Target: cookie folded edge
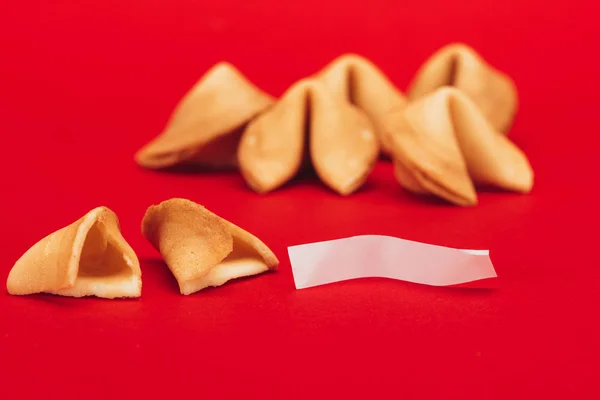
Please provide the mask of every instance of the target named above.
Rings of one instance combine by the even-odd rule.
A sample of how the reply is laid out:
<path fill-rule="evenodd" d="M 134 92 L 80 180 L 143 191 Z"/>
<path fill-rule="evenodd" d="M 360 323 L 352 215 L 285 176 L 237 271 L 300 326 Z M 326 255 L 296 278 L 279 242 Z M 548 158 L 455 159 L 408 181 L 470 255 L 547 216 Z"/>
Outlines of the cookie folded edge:
<path fill-rule="evenodd" d="M 279 260 L 266 244 L 249 232 L 213 213 L 201 205 L 186 199 L 174 198 L 149 207 L 142 221 L 142 232 L 144 236 L 160 254 L 177 281 L 181 294 L 188 295 L 209 287 L 220 286 L 231 280 L 260 274 L 264 272 L 276 270 L 279 264 Z"/>
<path fill-rule="evenodd" d="M 47 293 L 74 297 L 93 296 L 111 299 L 123 297 L 141 297 L 142 282 L 140 265 L 136 254 L 122 236 L 118 219 L 115 213 L 106 207 L 96 207 L 74 223 L 52 233 L 39 241 L 20 257 L 11 270 L 7 279 L 7 291 L 13 295 L 25 295 L 39 293 Z"/>
<path fill-rule="evenodd" d="M 274 98 L 260 89 L 246 78 L 243 74 L 230 63 L 220 62 L 207 71 L 179 102 L 173 111 L 162 133 L 141 148 L 134 157 L 137 164 L 147 169 L 161 169 L 183 165 L 190 165 L 211 168 L 237 168 L 236 150 L 243 129 L 247 123 L 273 104 Z"/>

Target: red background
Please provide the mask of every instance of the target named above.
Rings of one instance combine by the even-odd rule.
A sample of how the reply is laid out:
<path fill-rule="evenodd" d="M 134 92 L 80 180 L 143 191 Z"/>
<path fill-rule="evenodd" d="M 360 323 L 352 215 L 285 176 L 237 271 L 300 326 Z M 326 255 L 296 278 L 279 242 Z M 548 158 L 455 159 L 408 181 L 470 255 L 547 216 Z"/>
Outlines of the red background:
<path fill-rule="evenodd" d="M 140 257 L 144 280 L 143 298 L 129 301 L 79 300 L 49 296 L 12 297 L 0 292 L 0 398 L 138 398 L 156 396 L 311 398 L 598 398 L 598 316 L 600 272 L 597 227 L 598 104 L 598 15 L 595 3 L 509 0 L 490 2 L 470 0 L 370 1 L 215 1 L 168 0 L 47 1 L 4 1 L 0 7 L 0 168 L 1 184 L 0 277 L 5 278 L 16 259 L 39 238 L 77 219 L 97 205 L 107 205 L 119 215 L 124 235 Z M 169 174 L 142 170 L 133 163 L 133 153 L 161 130 L 175 103 L 210 66 L 223 59 L 232 62 L 257 84 L 276 96 L 297 79 L 315 71 L 342 52 L 353 51 L 373 59 L 403 90 L 420 63 L 440 46 L 457 39 L 471 44 L 491 63 L 510 74 L 519 86 L 521 107 L 511 138 L 526 151 L 536 172 L 536 186 L 529 196 L 482 192 L 478 208 L 464 209 L 412 197 L 395 184 L 390 164 L 379 164 L 364 190 L 348 198 L 337 197 L 310 177 L 262 198 L 248 190 L 237 173 Z M 467 290 L 430 287 L 380 279 L 355 280 L 296 292 L 285 246 L 366 233 L 385 234 L 456 247 L 489 248 L 500 279 L 496 290 Z M 175 196 L 191 198 L 261 237 L 281 259 L 280 271 L 184 297 L 179 295 L 175 281 L 140 233 L 140 222 L 147 206 Z"/>

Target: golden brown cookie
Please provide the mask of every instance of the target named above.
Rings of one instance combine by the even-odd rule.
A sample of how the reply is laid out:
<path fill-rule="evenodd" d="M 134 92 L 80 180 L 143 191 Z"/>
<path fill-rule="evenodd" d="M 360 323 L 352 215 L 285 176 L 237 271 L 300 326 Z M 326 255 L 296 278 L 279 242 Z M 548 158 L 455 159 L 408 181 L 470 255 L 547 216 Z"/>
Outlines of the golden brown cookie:
<path fill-rule="evenodd" d="M 407 92 L 409 100 L 413 101 L 423 97 L 444 86 L 452 86 L 462 91 L 478 106 L 484 116 L 495 130 L 506 134 L 512 125 L 518 106 L 518 95 L 516 87 L 512 79 L 507 75 L 491 66 L 470 47 L 464 44 L 457 43 L 445 46 L 433 54 L 421 67 L 416 74 Z"/>
<path fill-rule="evenodd" d="M 229 63 L 221 62 L 208 71 L 185 96 L 176 107 L 163 132 L 134 155 L 136 162 L 144 168 L 157 169 L 181 165 L 192 165 L 211 168 L 234 167 L 236 163 L 236 150 L 244 126 L 253 118 L 272 104 L 273 98 L 254 85 Z"/>
<path fill-rule="evenodd" d="M 495 130 L 470 98 L 457 88 L 444 87 L 410 104 L 407 108 L 394 112 L 387 129 L 392 146 L 397 178 L 405 188 L 417 193 L 431 193 L 458 205 L 474 205 L 478 202 L 474 186 L 488 186 L 516 192 L 527 193 L 533 188 L 533 172 L 525 154 L 505 136 Z"/>
<path fill-rule="evenodd" d="M 106 207 L 97 207 L 75 222 L 45 237 L 28 250 L 15 264 L 9 274 L 7 281 L 8 293 L 15 295 L 24 295 L 38 293 L 48 293 L 71 297 L 94 296 L 106 298 L 137 297 L 141 296 L 141 272 L 136 254 L 122 237 L 117 216 Z"/>
<path fill-rule="evenodd" d="M 354 54 L 346 54 L 334 60 L 318 73 L 315 77 L 326 85 L 336 97 L 349 102 L 364 112 L 370 120 L 381 145 L 381 149 L 384 154 L 389 154 L 389 144 L 384 141 L 386 137 L 383 133 L 386 118 L 392 109 L 400 109 L 406 106 L 407 101 L 403 93 L 399 90 L 395 86 L 377 66 L 365 58 Z"/>
<path fill-rule="evenodd" d="M 232 279 L 259 274 L 266 271 L 276 269 L 279 262 L 277 258 L 261 240 L 241 228 L 209 211 L 204 207 L 187 199 L 174 198 L 148 208 L 142 223 L 142 233 L 159 252 L 178 282 L 181 294 L 187 295 L 208 287 L 219 286 Z"/>
<path fill-rule="evenodd" d="M 346 101 L 332 94 L 331 90 L 320 81 L 313 79 L 306 79 L 293 84 L 275 105 L 250 123 L 244 133 L 238 149 L 238 158 L 241 172 L 250 187 L 260 193 L 269 192 L 279 187 L 294 177 L 301 168 L 307 149 L 313 165 L 320 179 L 333 190 L 343 195 L 353 192 L 363 184 L 377 159 L 379 148 L 372 125 L 364 113 Z"/>

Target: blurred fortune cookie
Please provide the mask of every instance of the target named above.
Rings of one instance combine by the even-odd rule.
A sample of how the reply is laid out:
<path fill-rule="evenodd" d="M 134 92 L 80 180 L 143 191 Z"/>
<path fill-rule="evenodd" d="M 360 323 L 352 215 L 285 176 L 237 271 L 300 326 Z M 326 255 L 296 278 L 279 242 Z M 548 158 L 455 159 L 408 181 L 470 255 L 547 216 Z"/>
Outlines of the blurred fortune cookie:
<path fill-rule="evenodd" d="M 533 184 L 533 173 L 525 155 L 510 141 L 498 136 L 506 135 L 513 123 L 519 105 L 516 86 L 509 76 L 491 66 L 468 45 L 453 43 L 438 49 L 420 68 L 411 82 L 406 97 L 372 62 L 358 55 L 346 54 L 335 59 L 315 74 L 294 84 L 277 101 L 255 86 L 230 64 L 221 63 L 212 68 L 180 102 L 163 133 L 137 153 L 136 158 L 139 164 L 148 168 L 164 168 L 185 163 L 209 167 L 239 167 L 248 186 L 258 193 L 267 193 L 284 185 L 310 164 L 324 185 L 341 195 L 351 194 L 363 185 L 375 164 L 380 152 L 394 159 L 396 177 L 405 188 L 414 192 L 434 194 L 461 206 L 477 204 L 476 187 L 490 186 L 523 193 L 529 192 Z"/>
<path fill-rule="evenodd" d="M 241 171 L 248 185 L 257 192 L 265 193 L 276 189 L 294 177 L 302 167 L 307 153 L 319 178 L 329 187 L 340 194 L 346 195 L 356 190 L 363 184 L 375 163 L 379 152 L 379 146 L 372 124 L 363 112 L 346 101 L 336 96 L 320 81 L 313 79 L 306 79 L 298 82 L 286 91 L 279 101 L 272 107 L 249 124 L 241 140 L 238 151 L 238 158 Z"/>
<path fill-rule="evenodd" d="M 400 109 L 406 106 L 407 101 L 403 93 L 397 89 L 381 70 L 370 61 L 363 57 L 353 54 L 346 54 L 335 59 L 315 76 L 329 88 L 333 95 L 352 104 L 363 111 L 370 120 L 381 146 L 381 150 L 385 155 L 390 155 L 390 145 L 385 142 L 386 137 L 384 133 L 385 119 L 391 109 Z"/>
<path fill-rule="evenodd" d="M 220 286 L 232 279 L 254 275 L 276 269 L 279 263 L 278 259 L 262 241 L 248 232 L 209 211 L 204 207 L 187 199 L 174 198 L 148 208 L 142 223 L 142 233 L 159 252 L 178 282 L 181 294 L 187 295 L 208 287 Z"/>
<path fill-rule="evenodd" d="M 533 185 L 533 172 L 525 154 L 504 135 L 496 131 L 472 100 L 460 90 L 452 87 L 442 87 L 431 94 L 413 102 L 406 108 L 391 112 L 397 114 L 391 121 L 387 128 L 392 145 L 396 176 L 404 188 L 413 192 L 433 194 L 458 205 L 468 206 L 477 204 L 475 186 L 492 187 L 523 193 L 529 192 Z"/>
<path fill-rule="evenodd" d="M 477 106 L 493 128 L 498 132 L 507 133 L 511 127 L 518 107 L 518 95 L 516 87 L 511 78 L 490 65 L 470 47 L 461 43 L 454 43 L 443 47 L 430 57 L 420 68 L 413 79 L 407 92 L 408 97 L 411 102 L 430 94 L 441 87 L 450 86 L 457 88 L 469 97 Z"/>
<path fill-rule="evenodd" d="M 211 168 L 230 168 L 236 166 L 236 149 L 244 126 L 254 117 L 272 104 L 273 98 L 254 85 L 229 63 L 221 62 L 210 69 L 182 99 L 173 112 L 163 132 L 135 154 L 135 161 L 144 168 L 158 169 L 183 165 L 190 165 Z"/>
<path fill-rule="evenodd" d="M 13 295 L 25 295 L 37 293 L 48 293 L 71 297 L 94 296 L 105 298 L 140 297 L 142 287 L 141 272 L 137 256 L 121 235 L 118 217 L 106 207 L 97 207 L 75 222 L 45 237 L 28 250 L 15 264 L 9 274 L 7 281 L 8 292 Z"/>

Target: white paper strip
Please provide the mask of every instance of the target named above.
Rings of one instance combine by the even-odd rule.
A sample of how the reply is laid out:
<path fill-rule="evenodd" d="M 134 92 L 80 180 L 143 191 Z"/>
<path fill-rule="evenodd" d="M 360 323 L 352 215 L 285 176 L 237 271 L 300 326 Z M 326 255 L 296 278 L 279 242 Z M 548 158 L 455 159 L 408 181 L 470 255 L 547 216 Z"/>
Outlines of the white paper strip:
<path fill-rule="evenodd" d="M 334 240 L 287 247 L 290 259 L 296 288 L 301 289 L 351 279 L 370 277 L 382 277 L 435 286 L 457 285 L 484 279 L 497 277 L 487 250 L 465 250 L 427 244 L 388 236 L 374 235 L 365 235 Z"/>

